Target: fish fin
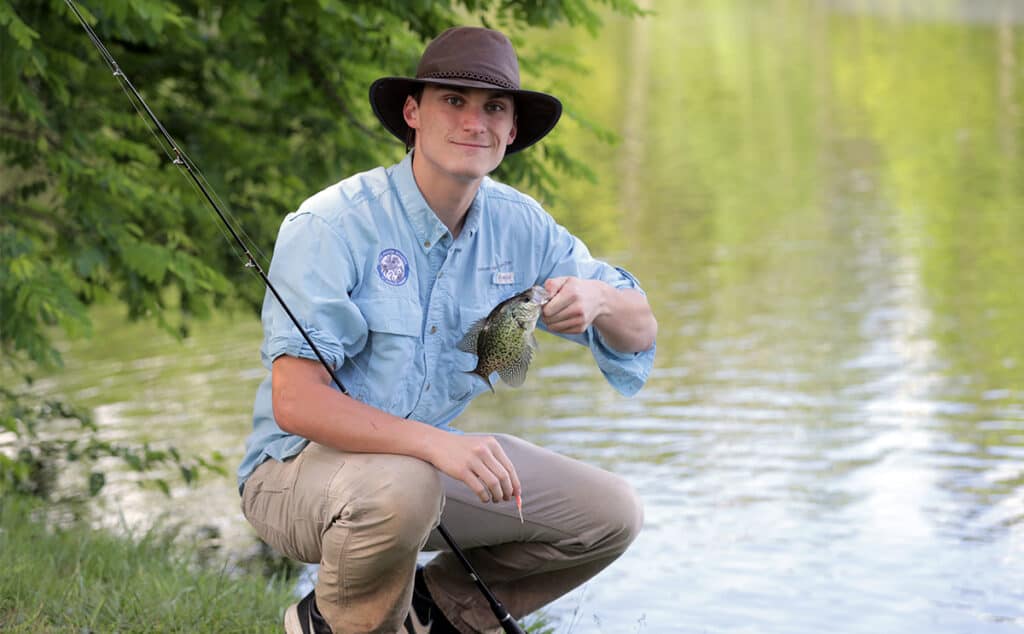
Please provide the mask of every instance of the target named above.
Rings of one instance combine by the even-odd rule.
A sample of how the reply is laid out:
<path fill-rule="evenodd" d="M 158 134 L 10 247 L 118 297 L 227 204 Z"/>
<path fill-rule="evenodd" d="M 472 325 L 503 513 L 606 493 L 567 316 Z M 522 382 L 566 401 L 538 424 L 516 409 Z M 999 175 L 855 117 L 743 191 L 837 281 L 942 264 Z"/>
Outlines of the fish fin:
<path fill-rule="evenodd" d="M 530 348 L 535 351 L 539 349 L 539 343 L 536 337 L 534 332 L 530 332 L 529 338 L 528 340 L 528 344 Z"/>
<path fill-rule="evenodd" d="M 472 354 L 477 354 L 477 343 L 480 332 L 484 330 L 487 321 L 487 317 L 483 317 L 472 324 L 467 332 L 457 345 L 458 350 Z"/>
<path fill-rule="evenodd" d="M 533 349 L 528 346 L 524 346 L 523 352 L 519 359 L 505 368 L 499 370 L 499 375 L 504 382 L 512 387 L 519 387 L 524 383 L 528 367 L 532 359 Z"/>
<path fill-rule="evenodd" d="M 496 393 L 495 392 L 494 388 L 489 379 L 489 377 L 485 376 L 474 369 L 470 371 L 465 371 L 466 374 L 470 374 L 478 377 L 482 379 L 486 384 L 492 393 Z"/>

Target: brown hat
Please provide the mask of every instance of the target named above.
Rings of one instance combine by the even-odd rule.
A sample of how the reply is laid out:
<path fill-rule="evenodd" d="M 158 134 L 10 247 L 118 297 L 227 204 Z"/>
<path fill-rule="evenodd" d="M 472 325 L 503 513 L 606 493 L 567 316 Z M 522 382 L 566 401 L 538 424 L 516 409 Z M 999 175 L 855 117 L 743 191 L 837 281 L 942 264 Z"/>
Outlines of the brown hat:
<path fill-rule="evenodd" d="M 380 78 L 370 86 L 369 97 L 374 112 L 388 131 L 405 143 L 409 129 L 404 120 L 402 111 L 406 97 L 426 84 L 436 84 L 501 90 L 513 96 L 517 114 L 517 134 L 513 142 L 506 147 L 506 154 L 517 152 L 537 142 L 551 130 L 560 118 L 562 106 L 559 100 L 548 94 L 520 89 L 519 69 L 516 53 L 509 39 L 498 31 L 477 27 L 456 27 L 444 31 L 426 47 L 418 65 L 415 78 L 393 77 Z"/>

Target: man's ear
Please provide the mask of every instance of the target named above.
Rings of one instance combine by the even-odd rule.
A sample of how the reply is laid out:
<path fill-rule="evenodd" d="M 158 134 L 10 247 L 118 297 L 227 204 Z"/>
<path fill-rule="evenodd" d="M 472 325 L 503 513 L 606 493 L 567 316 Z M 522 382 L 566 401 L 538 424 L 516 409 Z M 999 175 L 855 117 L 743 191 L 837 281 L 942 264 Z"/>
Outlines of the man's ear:
<path fill-rule="evenodd" d="M 418 110 L 419 104 L 411 95 L 407 96 L 402 110 L 404 119 L 409 128 L 414 129 L 418 129 L 419 125 L 418 114 Z"/>
<path fill-rule="evenodd" d="M 516 115 L 513 121 L 513 125 L 511 128 L 508 139 L 507 144 L 512 144 L 516 138 L 517 132 L 517 125 L 518 119 Z"/>

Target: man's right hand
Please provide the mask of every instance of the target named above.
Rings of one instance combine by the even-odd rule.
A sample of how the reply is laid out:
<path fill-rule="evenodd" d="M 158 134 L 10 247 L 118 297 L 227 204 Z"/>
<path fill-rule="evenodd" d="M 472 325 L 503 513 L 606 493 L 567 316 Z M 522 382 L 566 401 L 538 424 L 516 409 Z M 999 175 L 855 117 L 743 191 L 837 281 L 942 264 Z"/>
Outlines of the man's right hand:
<path fill-rule="evenodd" d="M 477 495 L 482 502 L 507 502 L 522 494 L 520 483 L 515 468 L 495 437 L 483 435 L 463 435 L 447 432 L 442 442 L 436 444 L 430 460 L 432 464 L 447 475 L 464 483 Z"/>

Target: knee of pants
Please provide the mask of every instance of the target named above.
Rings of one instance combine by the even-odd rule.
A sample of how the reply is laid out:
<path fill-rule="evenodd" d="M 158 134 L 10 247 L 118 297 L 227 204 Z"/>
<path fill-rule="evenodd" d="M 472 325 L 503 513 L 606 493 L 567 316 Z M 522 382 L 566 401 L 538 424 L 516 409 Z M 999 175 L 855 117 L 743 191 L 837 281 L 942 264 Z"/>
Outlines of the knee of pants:
<path fill-rule="evenodd" d="M 605 549 L 617 555 L 623 553 L 639 534 L 643 524 L 643 506 L 639 497 L 631 485 L 623 479 L 617 477 L 614 484 L 605 488 L 601 495 L 601 510 L 595 518 L 597 531 L 594 546 Z"/>
<path fill-rule="evenodd" d="M 440 519 L 443 491 L 438 472 L 428 463 L 412 458 L 395 456 L 396 460 L 382 469 L 372 486 L 366 487 L 364 491 L 345 505 L 336 519 L 345 530 L 373 535 L 378 547 L 384 546 L 398 553 L 420 549 L 430 532 Z"/>

